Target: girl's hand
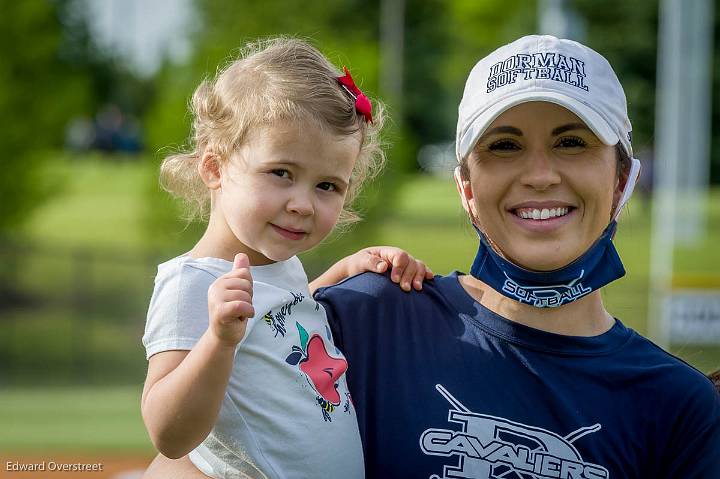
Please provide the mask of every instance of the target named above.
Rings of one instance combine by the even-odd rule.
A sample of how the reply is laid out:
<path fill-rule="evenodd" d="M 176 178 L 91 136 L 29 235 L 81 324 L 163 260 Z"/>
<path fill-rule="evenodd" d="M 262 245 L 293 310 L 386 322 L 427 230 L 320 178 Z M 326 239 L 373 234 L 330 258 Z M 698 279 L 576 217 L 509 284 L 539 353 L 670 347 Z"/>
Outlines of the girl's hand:
<path fill-rule="evenodd" d="M 391 268 L 391 280 L 396 283 L 405 291 L 409 291 L 413 288 L 421 291 L 423 281 L 433 279 L 433 273 L 423 262 L 414 258 L 402 249 L 386 246 L 378 246 L 363 249 L 354 254 L 344 258 L 338 262 L 317 279 L 310 283 L 310 291 L 314 292 L 317 288 L 334 284 L 348 277 L 367 271 L 382 273 Z"/>
<path fill-rule="evenodd" d="M 405 251 L 399 248 L 387 246 L 367 247 L 346 258 L 347 264 L 348 277 L 367 271 L 382 273 L 391 268 L 390 278 L 394 283 L 398 283 L 404 291 L 409 291 L 413 288 L 421 291 L 423 281 L 432 279 L 435 274 L 420 260 L 416 259 Z"/>
<path fill-rule="evenodd" d="M 234 347 L 241 341 L 245 333 L 247 319 L 253 317 L 255 313 L 252 304 L 252 279 L 249 267 L 249 259 L 245 254 L 240 253 L 235 256 L 232 270 L 219 278 L 211 285 L 208 291 L 209 325 L 210 331 L 223 343 Z"/>

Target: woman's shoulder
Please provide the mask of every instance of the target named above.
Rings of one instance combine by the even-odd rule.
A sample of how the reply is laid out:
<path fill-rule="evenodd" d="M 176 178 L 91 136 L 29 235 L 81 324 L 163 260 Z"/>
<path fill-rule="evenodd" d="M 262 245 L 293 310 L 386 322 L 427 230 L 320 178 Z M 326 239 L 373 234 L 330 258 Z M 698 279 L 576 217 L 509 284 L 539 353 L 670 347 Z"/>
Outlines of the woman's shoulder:
<path fill-rule="evenodd" d="M 713 384 L 703 373 L 680 358 L 654 344 L 649 340 L 638 335 L 632 346 L 638 351 L 635 357 L 628 357 L 628 361 L 637 360 L 640 366 L 635 378 L 638 382 L 629 387 L 642 393 L 638 398 L 642 405 L 642 417 L 653 424 L 656 440 L 660 448 L 659 454 L 663 461 L 662 469 L 667 472 L 668 477 L 715 477 L 720 467 L 717 454 L 720 443 L 720 397 Z M 638 367 L 631 362 L 626 367 L 631 368 Z"/>
<path fill-rule="evenodd" d="M 664 397 L 673 401 L 687 402 L 685 401 L 716 403 L 720 398 L 712 383 L 705 374 L 681 358 L 657 345 L 653 341 L 635 332 L 633 338 L 625 349 L 624 360 L 628 368 L 634 370 L 637 376 L 637 380 L 655 384 Z"/>
<path fill-rule="evenodd" d="M 389 271 L 382 274 L 371 272 L 365 272 L 349 277 L 334 285 L 320 288 L 315 292 L 315 299 L 332 301 L 336 300 L 351 301 L 355 298 L 359 300 L 375 299 L 377 300 L 398 299 L 402 301 L 411 300 L 417 298 L 422 299 L 431 298 L 438 293 L 442 294 L 445 289 L 453 282 L 457 285 L 457 279 L 452 275 L 447 276 L 437 275 L 431 280 L 424 281 L 422 290 L 406 292 L 401 289 L 399 285 L 391 280 Z"/>
<path fill-rule="evenodd" d="M 381 296 L 387 291 L 391 290 L 390 286 L 393 285 L 388 273 L 382 274 L 371 272 L 365 272 L 349 277 L 336 284 L 319 288 L 315 294 L 316 297 L 332 297 L 340 295 L 355 295 L 353 294 L 371 295 L 375 297 Z"/>

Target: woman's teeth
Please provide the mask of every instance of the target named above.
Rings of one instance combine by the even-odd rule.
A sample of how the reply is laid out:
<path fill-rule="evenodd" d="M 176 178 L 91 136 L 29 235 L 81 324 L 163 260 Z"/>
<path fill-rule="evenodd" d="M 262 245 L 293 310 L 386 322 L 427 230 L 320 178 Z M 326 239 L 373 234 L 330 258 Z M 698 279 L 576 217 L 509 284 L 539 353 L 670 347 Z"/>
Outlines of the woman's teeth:
<path fill-rule="evenodd" d="M 564 216 L 564 215 L 568 214 L 569 208 L 567 207 L 563 207 L 559 208 L 555 208 L 549 209 L 545 208 L 541 209 L 528 208 L 516 209 L 516 215 L 524 219 L 543 220 L 551 218 Z"/>

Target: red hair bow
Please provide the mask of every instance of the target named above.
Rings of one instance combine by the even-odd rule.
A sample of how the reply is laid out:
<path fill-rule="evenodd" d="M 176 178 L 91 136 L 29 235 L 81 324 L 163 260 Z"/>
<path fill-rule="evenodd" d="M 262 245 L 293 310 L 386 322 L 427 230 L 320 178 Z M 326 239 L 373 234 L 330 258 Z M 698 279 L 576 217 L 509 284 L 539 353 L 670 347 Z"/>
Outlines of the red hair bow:
<path fill-rule="evenodd" d="M 355 100 L 355 107 L 358 113 L 362 114 L 367 122 L 372 123 L 372 106 L 370 101 L 356 85 L 348 69 L 344 66 L 343 68 L 345 75 L 341 77 L 338 77 L 338 81 L 341 85 Z"/>

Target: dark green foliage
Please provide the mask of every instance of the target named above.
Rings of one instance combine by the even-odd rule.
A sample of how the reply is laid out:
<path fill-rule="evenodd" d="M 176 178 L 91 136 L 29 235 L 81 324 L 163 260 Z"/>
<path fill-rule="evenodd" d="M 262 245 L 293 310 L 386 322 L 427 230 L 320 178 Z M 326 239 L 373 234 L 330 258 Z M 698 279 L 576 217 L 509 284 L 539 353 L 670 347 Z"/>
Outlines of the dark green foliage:
<path fill-rule="evenodd" d="M 123 108 L 125 112 L 141 115 L 150 91 L 149 81 L 139 79 L 109 53 L 99 50 L 92 42 L 82 4 L 76 0 L 56 0 L 21 2 L 3 1 L 0 19 L 0 95 L 0 149 L 3 153 L 3 171 L 0 177 L 0 190 L 3 199 L 0 203 L 0 235 L 15 230 L 36 206 L 40 205 L 59 185 L 49 180 L 44 170 L 54 151 L 63 146 L 65 129 L 71 119 L 78 116 L 90 118 L 103 103 L 113 103 Z"/>
<path fill-rule="evenodd" d="M 585 42 L 606 57 L 615 70 L 626 92 L 630 119 L 633 123 L 633 139 L 635 150 L 639 151 L 644 147 L 653 147 L 654 135 L 655 96 L 658 22 L 658 0 L 647 0 L 630 2 L 622 0 L 608 0 L 603 2 L 602 8 L 598 8 L 598 2 L 591 0 L 573 0 L 571 5 L 583 18 L 587 19 Z"/>
<path fill-rule="evenodd" d="M 65 46 L 61 13 L 67 2 L 4 2 L 0 19 L 0 122 L 3 131 L 0 137 L 0 149 L 3 153 L 3 171 L 0 177 L 0 191 L 3 199 L 0 203 L 0 232 L 6 232 L 19 224 L 32 208 L 40 204 L 51 190 L 41 176 L 40 169 L 44 160 L 42 151 L 62 145 L 64 121 L 71 115 L 81 112 L 88 102 L 86 79 L 61 54 Z"/>
<path fill-rule="evenodd" d="M 711 154 L 711 169 L 710 176 L 712 185 L 720 183 L 720 131 L 717 127 L 720 123 L 720 6 L 715 1 L 714 12 L 714 35 L 713 44 L 714 48 L 712 72 L 713 72 L 712 89 L 712 119 Z"/>
<path fill-rule="evenodd" d="M 641 147 L 652 148 L 654 140 L 656 85 L 657 43 L 659 11 L 659 4 L 657 0 L 628 1 L 620 0 L 609 0 L 602 2 L 602 9 L 595 0 L 573 0 L 572 5 L 587 21 L 587 42 L 607 57 L 617 72 L 627 94 L 630 117 L 633 122 L 634 143 Z M 716 3 L 714 10 L 714 51 L 712 55 L 712 99 L 708 98 L 712 103 L 712 124 L 717 125 L 720 120 L 720 78 L 720 9 Z M 714 184 L 720 183 L 720 133 L 713 127 L 711 135 L 711 162 L 710 181 Z"/>

